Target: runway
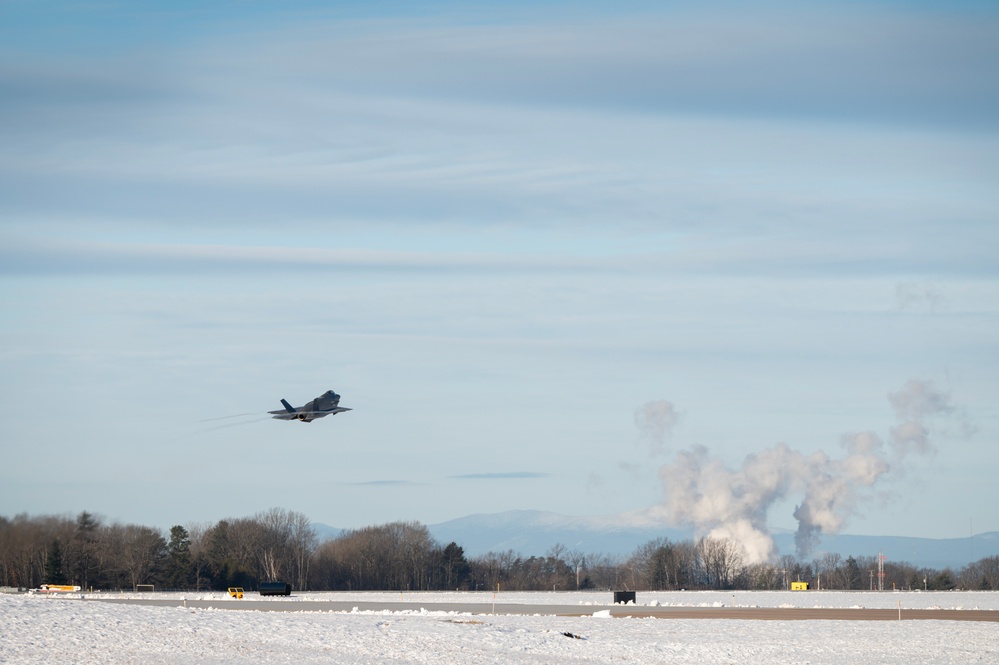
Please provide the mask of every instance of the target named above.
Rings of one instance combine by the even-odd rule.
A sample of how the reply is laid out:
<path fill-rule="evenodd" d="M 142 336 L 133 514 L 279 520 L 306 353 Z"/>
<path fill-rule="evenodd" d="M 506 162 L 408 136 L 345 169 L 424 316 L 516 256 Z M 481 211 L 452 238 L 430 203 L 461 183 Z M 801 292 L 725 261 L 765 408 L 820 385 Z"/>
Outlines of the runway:
<path fill-rule="evenodd" d="M 918 620 L 978 621 L 999 623 L 999 610 L 925 609 L 809 608 L 720 607 L 677 607 L 622 605 L 593 606 L 538 604 L 383 601 L 305 601 L 292 598 L 267 600 L 180 600 L 176 599 L 92 597 L 84 597 L 84 602 L 101 602 L 153 606 L 272 612 L 417 612 L 422 611 L 482 615 L 498 614 L 513 615 L 588 616 L 604 611 L 617 618 L 772 620 L 784 621 L 795 620 L 878 621 Z"/>

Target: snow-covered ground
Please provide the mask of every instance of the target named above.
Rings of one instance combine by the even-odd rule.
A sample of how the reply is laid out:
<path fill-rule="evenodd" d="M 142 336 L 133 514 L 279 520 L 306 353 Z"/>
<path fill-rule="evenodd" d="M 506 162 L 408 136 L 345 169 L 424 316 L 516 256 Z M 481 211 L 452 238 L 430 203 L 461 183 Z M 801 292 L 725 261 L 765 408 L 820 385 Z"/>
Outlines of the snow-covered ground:
<path fill-rule="evenodd" d="M 638 591 L 637 606 L 696 607 L 844 608 L 894 609 L 900 605 L 902 609 L 966 609 L 999 610 L 999 592 L 957 591 L 938 592 L 904 591 L 869 592 L 865 591 L 812 591 L 802 592 L 780 591 L 691 591 L 669 592 Z M 399 602 L 496 604 L 499 613 L 503 604 L 530 605 L 592 606 L 596 608 L 613 605 L 613 593 L 606 591 L 535 592 L 297 592 L 288 597 L 262 597 L 257 592 L 247 591 L 242 602 L 261 601 L 304 602 L 341 601 L 394 603 Z M 85 598 L 117 598 L 195 600 L 204 601 L 231 601 L 227 592 L 178 592 L 136 593 L 103 592 L 82 594 Z M 64 597 L 79 599 L 81 594 L 60 594 Z"/>
<path fill-rule="evenodd" d="M 391 611 L 391 602 L 492 602 L 492 594 L 416 593 L 296 594 L 287 603 L 328 599 L 386 602 L 388 610 L 375 612 L 264 612 L 227 610 L 226 594 L 125 594 L 129 596 L 176 599 L 176 606 L 156 607 L 80 601 L 80 596 L 0 595 L 0 663 L 379 663 L 392 662 L 436 665 L 455 663 L 734 663 L 999 663 L 999 624 L 958 621 L 750 621 L 719 619 L 612 619 L 601 617 L 610 593 L 498 593 L 495 616 L 421 611 Z M 999 592 L 908 593 L 774 592 L 691 592 L 669 593 L 638 592 L 639 605 L 797 607 L 878 607 L 999 609 Z M 594 616 L 571 617 L 503 615 L 503 603 L 592 606 Z M 183 599 L 218 600 L 221 606 L 211 609 L 184 608 Z M 248 593 L 243 602 L 252 603 L 260 595 Z"/>

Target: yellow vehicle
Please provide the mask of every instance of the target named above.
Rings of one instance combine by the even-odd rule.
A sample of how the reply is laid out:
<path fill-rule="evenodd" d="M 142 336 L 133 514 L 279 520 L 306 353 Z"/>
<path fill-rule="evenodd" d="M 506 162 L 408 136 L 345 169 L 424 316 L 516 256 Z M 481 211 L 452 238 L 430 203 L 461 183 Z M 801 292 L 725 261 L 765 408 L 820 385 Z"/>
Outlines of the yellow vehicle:
<path fill-rule="evenodd" d="M 229 587 L 228 592 L 231 597 L 237 599 L 243 599 L 244 591 L 242 587 Z"/>
<path fill-rule="evenodd" d="M 44 593 L 69 593 L 78 592 L 81 590 L 81 586 L 72 585 L 42 584 L 38 589 L 39 592 Z"/>

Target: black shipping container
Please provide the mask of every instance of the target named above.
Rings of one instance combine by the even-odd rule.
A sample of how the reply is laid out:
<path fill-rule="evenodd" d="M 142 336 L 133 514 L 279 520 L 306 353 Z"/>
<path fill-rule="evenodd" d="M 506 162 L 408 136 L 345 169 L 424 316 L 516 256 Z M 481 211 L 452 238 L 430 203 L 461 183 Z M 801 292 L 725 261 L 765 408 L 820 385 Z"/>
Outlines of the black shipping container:
<path fill-rule="evenodd" d="M 261 596 L 282 595 L 287 596 L 291 596 L 291 585 L 283 582 L 264 582 L 259 584 L 259 592 Z"/>

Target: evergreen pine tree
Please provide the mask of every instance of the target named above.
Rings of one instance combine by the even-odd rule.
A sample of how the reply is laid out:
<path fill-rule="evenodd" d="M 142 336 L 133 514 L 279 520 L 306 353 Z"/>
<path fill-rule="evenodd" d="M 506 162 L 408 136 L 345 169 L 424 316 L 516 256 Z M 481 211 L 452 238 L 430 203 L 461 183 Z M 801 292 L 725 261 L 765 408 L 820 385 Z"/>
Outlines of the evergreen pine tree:
<path fill-rule="evenodd" d="M 70 558 L 70 564 L 75 582 L 79 584 L 86 590 L 90 584 L 90 576 L 95 557 L 94 552 L 97 534 L 100 523 L 91 513 L 84 511 L 77 518 L 77 527 L 72 540 L 71 547 L 76 556 Z"/>
<path fill-rule="evenodd" d="M 174 525 L 170 531 L 170 540 L 167 546 L 168 562 L 167 584 L 173 588 L 187 588 L 190 584 L 192 572 L 189 534 L 185 528 L 179 525 Z"/>
<path fill-rule="evenodd" d="M 461 587 L 465 583 L 470 571 L 470 567 L 464 555 L 463 548 L 453 541 L 444 548 L 441 558 L 441 567 L 443 587 L 446 589 L 453 589 Z"/>
<path fill-rule="evenodd" d="M 58 540 L 53 540 L 48 551 L 45 564 L 45 583 L 50 584 L 66 584 L 66 578 L 63 569 L 62 550 Z"/>

